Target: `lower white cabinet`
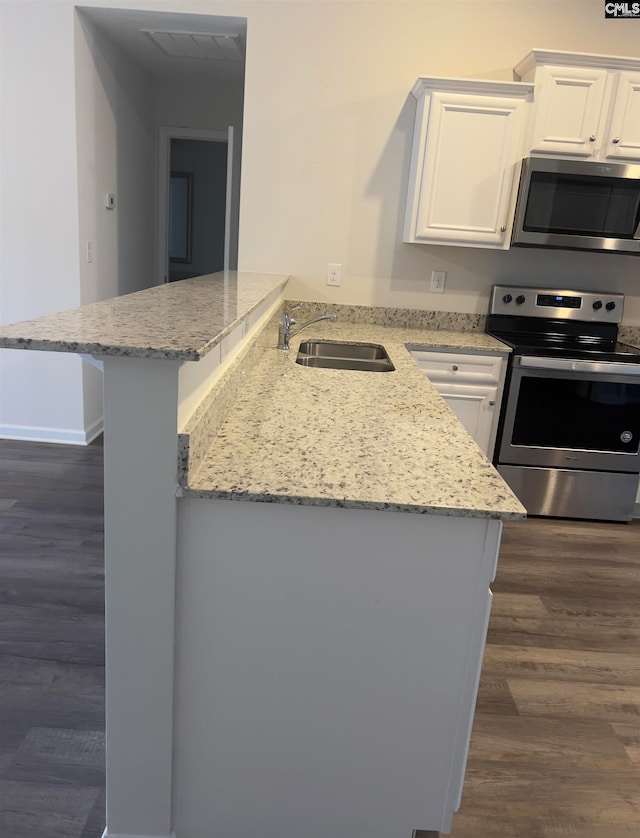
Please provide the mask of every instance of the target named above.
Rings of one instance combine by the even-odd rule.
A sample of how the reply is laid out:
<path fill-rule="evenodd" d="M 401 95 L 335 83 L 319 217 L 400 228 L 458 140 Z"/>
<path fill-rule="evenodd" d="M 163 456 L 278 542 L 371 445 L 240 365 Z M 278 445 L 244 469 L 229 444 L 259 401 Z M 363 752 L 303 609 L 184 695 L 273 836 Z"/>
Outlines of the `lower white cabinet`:
<path fill-rule="evenodd" d="M 421 349 L 411 349 L 411 354 L 434 386 L 487 457 L 492 458 L 495 443 L 505 372 L 504 356 L 479 354 L 474 352 L 464 354 Z"/>
<path fill-rule="evenodd" d="M 497 563 L 502 521 L 482 518 L 181 497 L 179 507 L 176 618 L 173 827 L 180 838 L 207 838 L 236 835 L 284 838 L 400 838 L 409 838 L 417 830 L 449 834 L 463 784 L 491 599 L 489 589 Z"/>
<path fill-rule="evenodd" d="M 468 387 L 453 385 L 440 384 L 436 386 L 440 393 L 472 437 L 488 458 L 492 455 L 490 448 L 492 439 L 493 419 L 497 403 L 498 387 Z"/>

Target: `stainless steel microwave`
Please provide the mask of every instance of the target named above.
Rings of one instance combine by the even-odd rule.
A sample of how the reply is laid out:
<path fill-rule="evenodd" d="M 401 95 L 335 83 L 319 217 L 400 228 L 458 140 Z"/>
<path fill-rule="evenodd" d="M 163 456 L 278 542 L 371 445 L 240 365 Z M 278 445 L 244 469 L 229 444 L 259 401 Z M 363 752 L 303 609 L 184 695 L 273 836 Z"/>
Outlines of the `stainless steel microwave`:
<path fill-rule="evenodd" d="M 516 246 L 571 249 L 640 254 L 640 165 L 632 165 L 531 157 L 523 160 L 511 244 Z"/>

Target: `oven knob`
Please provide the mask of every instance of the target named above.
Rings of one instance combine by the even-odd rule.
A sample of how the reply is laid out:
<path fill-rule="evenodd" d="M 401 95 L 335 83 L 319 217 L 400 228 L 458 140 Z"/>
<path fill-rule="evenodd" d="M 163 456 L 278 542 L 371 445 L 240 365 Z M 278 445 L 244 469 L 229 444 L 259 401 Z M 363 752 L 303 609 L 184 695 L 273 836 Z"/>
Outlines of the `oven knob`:
<path fill-rule="evenodd" d="M 507 293 L 502 298 L 504 303 L 507 304 L 511 302 L 513 298 L 512 299 L 512 295 Z"/>
<path fill-rule="evenodd" d="M 612 311 L 615 309 L 616 305 L 617 304 L 613 301 L 609 301 L 611 302 L 606 303 L 605 307 L 607 311 Z"/>
<path fill-rule="evenodd" d="M 599 310 L 602 308 L 603 304 L 601 300 L 598 300 L 593 303 L 593 309 L 595 310 Z"/>
<path fill-rule="evenodd" d="M 525 301 L 525 296 L 523 295 L 518 295 L 515 300 L 516 304 L 520 305 L 524 303 Z"/>

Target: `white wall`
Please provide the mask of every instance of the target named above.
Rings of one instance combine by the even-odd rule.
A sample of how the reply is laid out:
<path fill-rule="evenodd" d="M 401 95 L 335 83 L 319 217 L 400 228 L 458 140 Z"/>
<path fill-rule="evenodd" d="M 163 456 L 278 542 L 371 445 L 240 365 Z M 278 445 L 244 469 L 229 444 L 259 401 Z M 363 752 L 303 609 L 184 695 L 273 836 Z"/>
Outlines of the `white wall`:
<path fill-rule="evenodd" d="M 81 259 L 82 304 L 140 290 L 154 284 L 155 200 L 155 163 L 156 143 L 153 106 L 153 81 L 84 15 L 78 14 L 76 21 L 75 49 L 80 223 L 80 237 L 83 247 L 90 239 L 94 244 L 94 261 L 90 264 Z M 115 210 L 105 209 L 106 193 L 116 194 Z"/>
<path fill-rule="evenodd" d="M 278 0 L 90 0 L 85 5 L 240 16 L 248 19 L 242 166 L 239 268 L 293 274 L 289 295 L 340 302 L 475 311 L 485 311 L 490 284 L 498 280 L 604 288 L 627 293 L 627 320 L 640 324 L 639 261 L 630 256 L 532 251 L 495 252 L 401 244 L 404 196 L 408 176 L 413 110 L 408 92 L 419 74 L 511 79 L 513 66 L 533 47 L 640 56 L 637 20 L 605 20 L 602 0 L 445 0 L 441 2 Z M 100 284 L 79 268 L 78 181 L 76 158 L 72 0 L 52 3 L 2 0 L 2 195 L 5 206 L 1 246 L 0 317 L 6 322 L 75 305 L 99 292 Z M 34 376 L 29 423 L 49 426 L 63 419 L 47 415 L 41 394 L 51 374 L 68 390 L 58 407 L 68 422 L 78 422 L 80 379 L 70 381 L 72 358 L 23 359 L 25 376 Z M 156 124 L 191 123 L 190 107 L 201 109 L 194 84 L 193 98 L 165 87 L 155 94 Z M 22 385 L 21 373 L 7 369 L 7 352 L 2 352 L 0 423 L 27 421 L 15 408 Z M 433 296 L 426 290 L 431 269 L 447 270 L 447 294 Z M 327 261 L 343 263 L 343 287 L 329 290 L 325 284 Z M 212 123 L 201 127 L 221 128 L 210 109 Z M 81 195 L 81 222 L 84 226 L 85 201 Z M 210 89 L 204 96 L 217 102 Z"/>
<path fill-rule="evenodd" d="M 71 3 L 3 2 L 0 8 L 2 15 L 2 193 L 5 210 L 1 232 L 0 317 L 4 323 L 31 318 L 143 288 L 153 283 L 154 238 L 155 140 L 152 97 L 145 78 L 136 67 L 87 23 L 80 26 Z M 74 356 L 6 351 L 0 353 L 0 432 L 1 436 L 81 443 L 89 441 L 101 429 L 102 381 L 100 372 Z M 115 192 L 118 205 L 113 213 L 104 208 L 105 193 Z M 93 242 L 93 263 L 86 262 L 86 242 Z"/>
<path fill-rule="evenodd" d="M 78 223 L 74 83 L 73 10 L 71 4 L 27 3 L 4 3 L 0 6 L 1 150 L 0 194 L 3 208 L 0 247 L 0 322 L 5 323 L 29 318 L 79 305 L 81 301 L 78 249 Z M 77 357 L 59 354 L 3 350 L 0 354 L 0 436 L 76 442 L 83 441 L 82 363 Z"/>
<path fill-rule="evenodd" d="M 75 58 L 79 227 L 80 251 L 81 303 L 85 304 L 143 289 L 154 284 L 155 252 L 155 162 L 156 146 L 153 107 L 152 82 L 132 60 L 126 55 L 85 16 L 78 13 L 75 22 Z M 85 363 L 82 378 L 85 427 L 90 438 L 102 428 L 102 373 L 93 366 Z M 115 210 L 105 208 L 105 195 L 115 194 Z M 88 241 L 93 245 L 93 262 L 87 262 L 86 249 Z"/>
<path fill-rule="evenodd" d="M 291 272 L 296 279 L 287 290 L 290 295 L 341 302 L 486 312 L 490 284 L 499 280 L 538 284 L 571 284 L 609 288 L 631 294 L 628 311 L 640 322 L 638 257 L 529 251 L 491 252 L 474 249 L 402 244 L 401 240 L 414 111 L 408 92 L 419 75 L 448 75 L 511 80 L 513 66 L 534 47 L 640 56 L 639 21 L 605 21 L 602 2 L 454 2 L 297 2 L 255 4 L 249 12 L 240 237 L 240 267 Z M 432 269 L 447 270 L 447 294 L 430 295 L 427 281 Z M 343 264 L 343 286 L 337 290 L 325 286 L 326 262 Z"/>

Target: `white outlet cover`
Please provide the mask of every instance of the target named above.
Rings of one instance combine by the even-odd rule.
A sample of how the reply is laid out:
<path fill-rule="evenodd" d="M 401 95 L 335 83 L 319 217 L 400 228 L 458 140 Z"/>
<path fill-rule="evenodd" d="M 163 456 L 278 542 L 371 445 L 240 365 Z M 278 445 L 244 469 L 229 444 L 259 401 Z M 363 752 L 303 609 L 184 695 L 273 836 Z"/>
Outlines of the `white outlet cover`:
<path fill-rule="evenodd" d="M 328 263 L 327 270 L 327 278 L 326 283 L 330 286 L 341 286 L 341 275 L 342 265 L 338 263 Z"/>

